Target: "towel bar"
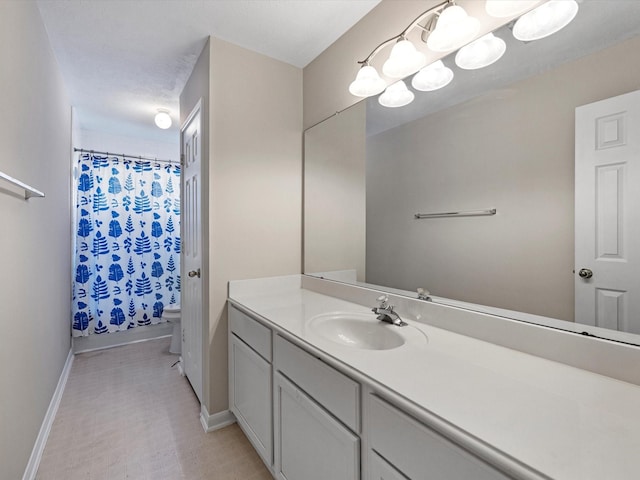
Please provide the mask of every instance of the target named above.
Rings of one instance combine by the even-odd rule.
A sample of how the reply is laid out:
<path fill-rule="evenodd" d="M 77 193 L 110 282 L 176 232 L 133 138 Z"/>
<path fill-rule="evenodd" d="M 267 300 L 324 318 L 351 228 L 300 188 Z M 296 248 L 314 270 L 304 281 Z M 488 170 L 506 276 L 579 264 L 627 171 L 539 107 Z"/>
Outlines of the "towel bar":
<path fill-rule="evenodd" d="M 494 209 L 481 210 L 465 211 L 459 211 L 436 213 L 427 213 L 425 214 L 417 213 L 413 216 L 417 219 L 432 218 L 454 217 L 471 216 L 491 216 L 496 214 L 498 210 Z"/>
<path fill-rule="evenodd" d="M 10 183 L 19 187 L 25 191 L 25 200 L 33 197 L 45 197 L 44 193 L 16 179 L 0 171 L 0 178 Z"/>

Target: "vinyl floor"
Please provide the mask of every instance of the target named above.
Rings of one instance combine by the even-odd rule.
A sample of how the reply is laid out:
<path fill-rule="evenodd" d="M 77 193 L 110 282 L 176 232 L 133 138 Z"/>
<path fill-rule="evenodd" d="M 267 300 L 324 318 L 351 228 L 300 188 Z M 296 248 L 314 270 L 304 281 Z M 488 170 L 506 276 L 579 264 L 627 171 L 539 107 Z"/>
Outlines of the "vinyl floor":
<path fill-rule="evenodd" d="M 46 445 L 36 478 L 40 480 L 119 480 L 123 479 L 148 480 L 201 480 L 268 480 L 272 477 L 237 424 L 206 434 L 199 420 L 199 403 L 186 378 L 181 376 L 173 365 L 178 356 L 168 353 L 170 337 L 150 341 L 76 355 L 59 408 Z"/>

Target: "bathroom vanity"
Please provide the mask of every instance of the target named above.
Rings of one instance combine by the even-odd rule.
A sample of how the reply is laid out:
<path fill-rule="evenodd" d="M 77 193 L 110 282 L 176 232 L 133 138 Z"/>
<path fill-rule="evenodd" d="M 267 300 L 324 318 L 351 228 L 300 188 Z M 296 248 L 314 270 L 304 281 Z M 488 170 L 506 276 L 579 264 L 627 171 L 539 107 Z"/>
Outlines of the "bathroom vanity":
<path fill-rule="evenodd" d="M 229 283 L 229 354 L 230 410 L 275 478 L 284 480 L 529 479 L 631 479 L 640 471 L 640 387 L 621 374 L 623 380 L 577 367 L 583 360 L 571 350 L 573 342 L 598 341 L 529 324 L 510 325 L 509 320 L 389 294 L 389 301 L 407 324 L 404 328 L 380 322 L 371 311 L 380 291 L 298 275 Z M 566 363 L 542 357 L 557 356 L 541 347 L 540 356 L 533 354 L 545 335 L 567 335 L 559 344 L 565 349 Z M 640 347 L 614 345 L 620 356 L 610 361 L 627 361 L 626 371 L 639 365 Z M 451 324 L 451 329 L 441 328 L 443 319 Z M 517 338 L 518 334 L 530 337 L 530 343 Z"/>

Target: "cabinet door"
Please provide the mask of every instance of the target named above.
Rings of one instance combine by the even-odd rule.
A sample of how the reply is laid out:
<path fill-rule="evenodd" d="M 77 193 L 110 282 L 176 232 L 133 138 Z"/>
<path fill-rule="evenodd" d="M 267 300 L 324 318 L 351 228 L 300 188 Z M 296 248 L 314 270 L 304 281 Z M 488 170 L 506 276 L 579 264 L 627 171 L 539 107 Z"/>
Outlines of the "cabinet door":
<path fill-rule="evenodd" d="M 275 378 L 274 418 L 275 428 L 275 465 L 276 477 L 281 480 L 359 480 L 359 439 L 302 391 L 277 372 Z"/>
<path fill-rule="evenodd" d="M 271 365 L 234 335 L 231 335 L 230 374 L 230 399 L 231 409 L 247 436 L 267 465 L 272 465 L 272 414 Z"/>
<path fill-rule="evenodd" d="M 370 450 L 369 453 L 370 469 L 369 480 L 407 480 L 407 478 L 399 472 L 392 466 L 382 458 L 374 452 Z"/>

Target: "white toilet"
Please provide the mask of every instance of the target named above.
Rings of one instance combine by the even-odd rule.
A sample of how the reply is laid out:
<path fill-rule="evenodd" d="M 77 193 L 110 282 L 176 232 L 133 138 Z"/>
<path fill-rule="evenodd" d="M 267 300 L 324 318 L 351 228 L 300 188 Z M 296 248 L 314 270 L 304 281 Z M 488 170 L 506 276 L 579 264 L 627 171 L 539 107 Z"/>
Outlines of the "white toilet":
<path fill-rule="evenodd" d="M 164 307 L 162 317 L 163 320 L 173 324 L 173 330 L 171 342 L 169 349 L 169 352 L 175 354 L 181 354 L 181 315 L 180 304 L 171 304 Z"/>

